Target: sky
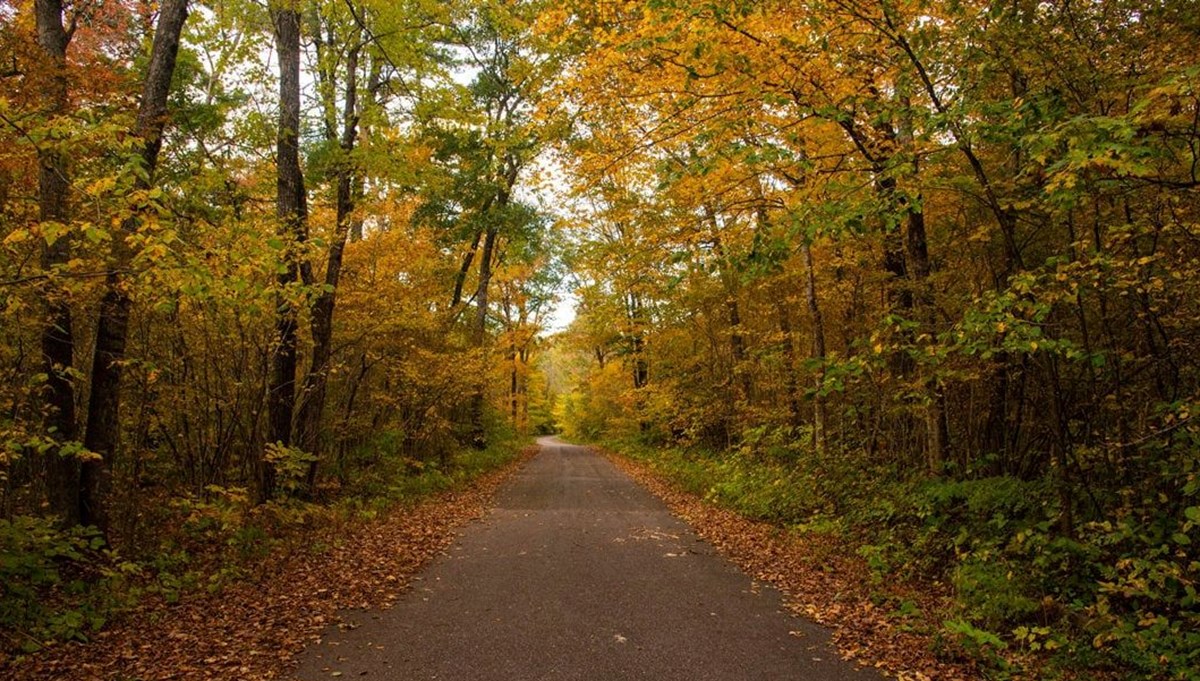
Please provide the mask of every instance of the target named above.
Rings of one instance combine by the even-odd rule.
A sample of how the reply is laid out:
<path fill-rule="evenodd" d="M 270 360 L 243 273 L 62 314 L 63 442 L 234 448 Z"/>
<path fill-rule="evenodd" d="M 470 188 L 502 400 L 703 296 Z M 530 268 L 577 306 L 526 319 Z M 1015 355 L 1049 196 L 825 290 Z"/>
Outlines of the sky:
<path fill-rule="evenodd" d="M 568 291 L 563 291 L 560 298 L 548 318 L 544 332 L 547 335 L 556 333 L 565 330 L 575 318 L 576 314 L 575 307 L 577 301 L 572 293 Z"/>

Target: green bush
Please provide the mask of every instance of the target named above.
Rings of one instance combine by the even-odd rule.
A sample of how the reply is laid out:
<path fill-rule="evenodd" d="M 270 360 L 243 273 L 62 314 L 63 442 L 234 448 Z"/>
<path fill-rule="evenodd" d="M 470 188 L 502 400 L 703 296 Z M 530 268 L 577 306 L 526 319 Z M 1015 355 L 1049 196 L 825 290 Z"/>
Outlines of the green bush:
<path fill-rule="evenodd" d="M 1117 509 L 1112 520 L 1081 519 L 1071 534 L 1061 531 L 1062 503 L 1051 476 L 1030 480 L 1001 476 L 962 480 L 918 478 L 892 464 L 866 466 L 834 451 L 823 457 L 805 450 L 805 443 L 781 441 L 778 430 L 752 430 L 740 447 L 723 453 L 701 448 L 658 448 L 636 441 L 612 442 L 611 447 L 647 463 L 684 489 L 748 517 L 794 527 L 816 527 L 845 534 L 866 563 L 881 601 L 893 599 L 887 592 L 896 579 L 948 583 L 955 597 L 946 612 L 920 614 L 940 618 L 941 651 L 951 656 L 972 658 L 1000 679 L 1015 673 L 1009 666 L 1013 653 L 1036 654 L 1050 664 L 1040 672 L 1046 679 L 1073 670 L 1117 671 L 1138 679 L 1193 680 L 1200 665 L 1200 563 L 1194 548 L 1200 545 L 1200 478 L 1193 472 L 1173 489 L 1164 483 L 1158 500 L 1105 499 L 1095 501 Z M 1177 461 L 1169 470 L 1195 470 Z"/>
<path fill-rule="evenodd" d="M 10 520 L 0 519 L 0 625 L 22 636 L 22 647 L 27 650 L 35 649 L 49 639 L 85 639 L 88 633 L 102 626 L 104 621 L 101 609 L 83 597 L 89 586 L 88 580 L 98 575 L 103 580 L 118 574 L 100 570 L 103 541 L 92 528 L 59 529 L 52 520 L 18 515 Z"/>
<path fill-rule="evenodd" d="M 268 554 L 282 546 L 293 546 L 303 537 L 305 550 L 320 550 L 322 530 L 354 514 L 373 515 L 382 510 L 455 488 L 514 459 L 525 441 L 503 427 L 493 426 L 486 449 L 465 448 L 447 457 L 414 458 L 403 455 L 403 434 L 383 431 L 356 463 L 372 460 L 332 504 L 317 503 L 294 496 L 303 486 L 311 456 L 292 448 L 273 448 L 270 455 L 276 464 L 283 496 L 257 505 L 246 488 L 209 485 L 201 495 L 175 498 L 163 507 L 164 528 L 153 550 L 147 550 L 136 563 L 119 559 L 92 528 L 59 529 L 51 519 L 21 516 L 0 520 L 0 638 L 8 639 L 6 649 L 32 651 L 53 641 L 83 640 L 103 625 L 107 617 L 151 593 L 172 604 L 199 590 L 217 591 L 233 580 L 246 579 Z"/>

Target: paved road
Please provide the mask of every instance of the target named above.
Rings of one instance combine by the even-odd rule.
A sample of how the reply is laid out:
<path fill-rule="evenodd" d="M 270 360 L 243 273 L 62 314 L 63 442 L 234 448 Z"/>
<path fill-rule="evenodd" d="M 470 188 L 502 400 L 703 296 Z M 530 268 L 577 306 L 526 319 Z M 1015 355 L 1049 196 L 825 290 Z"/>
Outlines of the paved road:
<path fill-rule="evenodd" d="M 448 556 L 436 561 L 390 611 L 347 613 L 356 629 L 327 631 L 323 643 L 306 650 L 298 676 L 305 681 L 340 679 L 524 681 L 529 680 L 732 680 L 875 681 L 882 678 L 870 670 L 858 671 L 838 658 L 820 627 L 782 612 L 778 593 L 754 583 L 668 512 L 661 502 L 599 456 L 583 448 L 544 437 L 541 452 L 500 491 L 497 508 L 483 521 L 469 526 Z"/>

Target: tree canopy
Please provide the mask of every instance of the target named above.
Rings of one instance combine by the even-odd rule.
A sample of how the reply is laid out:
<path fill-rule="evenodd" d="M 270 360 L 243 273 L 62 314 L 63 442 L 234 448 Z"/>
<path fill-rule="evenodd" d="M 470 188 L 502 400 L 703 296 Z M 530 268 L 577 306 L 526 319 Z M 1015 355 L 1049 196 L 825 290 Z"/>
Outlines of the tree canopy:
<path fill-rule="evenodd" d="M 452 478 L 462 454 L 538 432 L 640 447 L 711 500 L 784 526 L 834 528 L 884 584 L 892 578 L 947 590 L 947 607 L 915 625 L 941 646 L 938 653 L 996 677 L 1189 679 L 1200 665 L 1200 608 L 1196 601 L 1200 531 L 1200 240 L 1200 14 L 1189 0 L 1046 1 L 902 0 L 400 0 L 165 0 L 161 3 L 0 0 L 0 578 L 0 630 L 15 632 L 11 651 L 89 635 L 104 619 L 62 621 L 61 612 L 84 612 L 124 566 L 145 581 L 177 546 L 233 561 L 249 526 L 348 501 L 381 498 L 430 473 Z M 563 330 L 551 326 L 570 296 L 575 319 Z"/>

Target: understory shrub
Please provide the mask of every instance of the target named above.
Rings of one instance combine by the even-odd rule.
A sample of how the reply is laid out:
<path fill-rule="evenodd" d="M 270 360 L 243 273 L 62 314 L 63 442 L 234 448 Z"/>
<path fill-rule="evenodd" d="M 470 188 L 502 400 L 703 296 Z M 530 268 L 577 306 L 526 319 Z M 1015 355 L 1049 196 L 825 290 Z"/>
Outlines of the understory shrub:
<path fill-rule="evenodd" d="M 1181 681 L 1200 678 L 1200 561 L 1194 549 L 1200 544 L 1200 508 L 1194 451 L 1182 449 L 1171 470 L 1189 470 L 1183 479 L 1163 480 L 1155 499 L 1136 499 L 1127 493 L 1075 503 L 1075 525 L 1064 528 L 1062 500 L 1052 476 L 1027 480 L 1010 475 L 960 480 L 919 478 L 890 465 L 852 466 L 836 451 L 822 457 L 808 450 L 805 442 L 778 442 L 760 432 L 740 447 L 722 452 L 699 448 L 657 448 L 634 441 L 613 442 L 610 446 L 647 463 L 688 491 L 753 519 L 838 533 L 866 564 L 881 599 L 897 601 L 888 589 L 899 580 L 908 584 L 949 584 L 954 595 L 948 610 L 938 613 L 908 613 L 905 620 L 928 615 L 944 655 L 970 657 L 996 678 L 1130 678 Z"/>
<path fill-rule="evenodd" d="M 109 549 L 95 528 L 62 529 L 53 520 L 20 515 L 0 521 L 0 655 L 28 653 L 61 640 L 86 640 L 105 625 L 111 615 L 151 596 L 173 604 L 198 591 L 217 592 L 232 581 L 253 578 L 276 550 L 320 552 L 338 537 L 330 531 L 350 519 L 372 517 L 389 508 L 455 488 L 512 460 L 526 441 L 511 430 L 493 427 L 486 449 L 463 448 L 448 457 L 413 458 L 394 449 L 403 439 L 394 433 L 382 432 L 373 443 L 375 450 L 356 452 L 353 464 L 364 468 L 354 475 L 355 482 L 311 500 L 298 495 L 310 456 L 292 448 L 276 448 L 272 454 L 279 466 L 282 491 L 292 491 L 265 503 L 256 503 L 248 488 L 208 485 L 200 495 L 174 496 L 153 505 L 158 532 L 154 546 L 130 560 Z"/>

